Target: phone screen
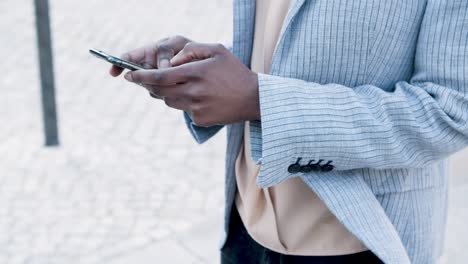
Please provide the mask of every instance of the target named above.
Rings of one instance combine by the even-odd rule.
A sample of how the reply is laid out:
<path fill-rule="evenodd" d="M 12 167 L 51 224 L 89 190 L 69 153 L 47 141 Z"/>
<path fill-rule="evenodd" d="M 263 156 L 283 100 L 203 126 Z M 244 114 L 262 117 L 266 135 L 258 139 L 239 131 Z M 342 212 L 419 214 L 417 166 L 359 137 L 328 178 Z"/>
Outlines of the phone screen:
<path fill-rule="evenodd" d="M 110 63 L 121 68 L 127 69 L 132 71 L 139 70 L 143 70 L 145 69 L 141 66 L 122 59 L 108 54 L 99 50 L 95 49 L 90 49 L 89 52 L 93 55 Z"/>

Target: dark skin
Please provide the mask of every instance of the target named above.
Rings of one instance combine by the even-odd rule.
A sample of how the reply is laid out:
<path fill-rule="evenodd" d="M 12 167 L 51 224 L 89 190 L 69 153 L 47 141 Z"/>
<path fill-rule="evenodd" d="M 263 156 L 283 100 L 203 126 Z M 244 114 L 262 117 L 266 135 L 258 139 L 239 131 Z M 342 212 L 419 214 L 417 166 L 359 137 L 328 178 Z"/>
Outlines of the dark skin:
<path fill-rule="evenodd" d="M 257 74 L 251 71 L 236 58 L 221 44 L 205 44 L 192 42 L 186 38 L 179 36 L 162 40 L 154 45 L 143 47 L 122 55 L 123 59 L 142 65 L 148 69 L 125 73 L 125 79 L 145 87 L 153 97 L 164 100 L 169 107 L 185 111 L 190 115 L 194 123 L 201 126 L 209 126 L 221 124 L 228 124 L 251 120 L 260 120 L 260 112 Z M 121 74 L 123 70 L 117 67 L 113 66 L 110 72 L 114 77 Z"/>

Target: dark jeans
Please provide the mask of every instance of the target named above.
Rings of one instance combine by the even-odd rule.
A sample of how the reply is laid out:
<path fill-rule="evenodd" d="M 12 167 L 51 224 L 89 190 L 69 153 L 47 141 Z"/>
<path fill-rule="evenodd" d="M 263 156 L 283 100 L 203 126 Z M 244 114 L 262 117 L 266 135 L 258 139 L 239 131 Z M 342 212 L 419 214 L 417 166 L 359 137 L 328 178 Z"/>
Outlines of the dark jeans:
<path fill-rule="evenodd" d="M 383 263 L 370 251 L 347 255 L 331 256 L 300 256 L 286 255 L 272 251 L 260 245 L 251 238 L 247 232 L 234 205 L 231 215 L 230 230 L 227 241 L 223 248 L 221 250 L 221 263 L 224 264 L 277 264 L 300 264 L 304 263 L 311 264 L 374 264 Z"/>

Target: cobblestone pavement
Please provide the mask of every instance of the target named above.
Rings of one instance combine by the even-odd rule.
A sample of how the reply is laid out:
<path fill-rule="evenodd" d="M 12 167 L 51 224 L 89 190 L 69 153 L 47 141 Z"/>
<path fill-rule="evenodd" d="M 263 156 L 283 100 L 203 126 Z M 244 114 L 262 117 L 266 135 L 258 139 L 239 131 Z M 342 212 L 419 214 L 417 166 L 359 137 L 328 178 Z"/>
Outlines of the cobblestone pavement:
<path fill-rule="evenodd" d="M 88 49 L 94 47 L 116 54 L 176 33 L 204 42 L 229 42 L 231 37 L 231 0 L 177 1 L 150 0 L 78 1 L 50 0 L 54 44 L 57 93 L 61 139 L 61 147 L 44 149 L 42 132 L 33 5 L 33 1 L 1 0 L 0 5 L 0 45 L 3 55 L 0 64 L 0 118 L 3 124 L 0 134 L 0 263 L 14 264 L 73 263 L 217 263 L 217 238 L 221 228 L 224 140 L 224 131 L 206 145 L 199 146 L 194 142 L 185 127 L 180 112 L 168 109 L 162 104 L 152 99 L 142 89 L 107 76 L 108 65 L 88 55 Z M 464 223 L 468 218 L 468 210 L 465 204 L 468 177 L 463 177 L 465 156 L 459 155 L 451 203 L 446 254 L 443 263 L 464 263 L 468 258 L 468 253 L 462 248 L 467 242 L 468 229 Z"/>
<path fill-rule="evenodd" d="M 0 5 L 0 43 L 3 53 L 0 69 L 3 76 L 0 80 L 0 119 L 3 123 L 0 135 L 0 263 L 113 263 L 146 263 L 132 261 L 137 253 L 149 249 L 147 263 L 215 263 L 218 233 L 221 229 L 224 139 L 226 134 L 222 133 L 207 145 L 199 146 L 194 142 L 185 126 L 181 113 L 167 108 L 163 103 L 150 98 L 142 88 L 128 84 L 121 79 L 113 79 L 107 73 L 109 66 L 88 54 L 88 48 L 97 48 L 117 54 L 177 33 L 205 42 L 229 42 L 231 37 L 230 0 L 205 0 L 207 8 L 196 1 L 183 0 L 171 1 L 154 0 L 74 1 L 50 0 L 55 56 L 58 105 L 62 146 L 58 148 L 43 148 L 34 18 L 33 1 L 1 0 Z M 211 240 L 205 242 L 206 247 L 198 253 L 184 236 L 210 222 Z"/>

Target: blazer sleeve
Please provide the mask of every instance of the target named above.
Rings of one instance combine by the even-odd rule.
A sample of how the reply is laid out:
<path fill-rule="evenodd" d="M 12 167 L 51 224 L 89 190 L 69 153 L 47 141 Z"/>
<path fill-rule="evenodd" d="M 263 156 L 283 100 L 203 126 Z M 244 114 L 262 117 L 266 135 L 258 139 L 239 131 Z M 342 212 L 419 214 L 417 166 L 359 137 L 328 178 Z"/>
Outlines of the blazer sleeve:
<path fill-rule="evenodd" d="M 295 79 L 259 74 L 259 88 L 261 115 L 261 121 L 251 122 L 251 140 L 252 158 L 263 166 L 257 183 L 264 187 L 283 180 L 291 175 L 288 168 L 300 158 L 303 164 L 313 160 L 331 163 L 336 171 L 366 168 L 384 169 L 393 168 L 414 168 L 423 167 L 443 158 L 467 146 L 468 140 L 468 1 L 454 0 L 429 0 L 422 22 L 416 49 L 414 74 L 409 80 L 396 83 L 391 93 L 373 85 L 364 85 L 352 88 L 336 84 L 321 84 Z"/>
<path fill-rule="evenodd" d="M 212 137 L 219 131 L 224 127 L 221 125 L 212 126 L 208 127 L 202 127 L 195 124 L 190 117 L 185 111 L 184 113 L 184 118 L 187 126 L 193 137 L 196 141 L 197 143 L 202 144 L 208 140 Z"/>

